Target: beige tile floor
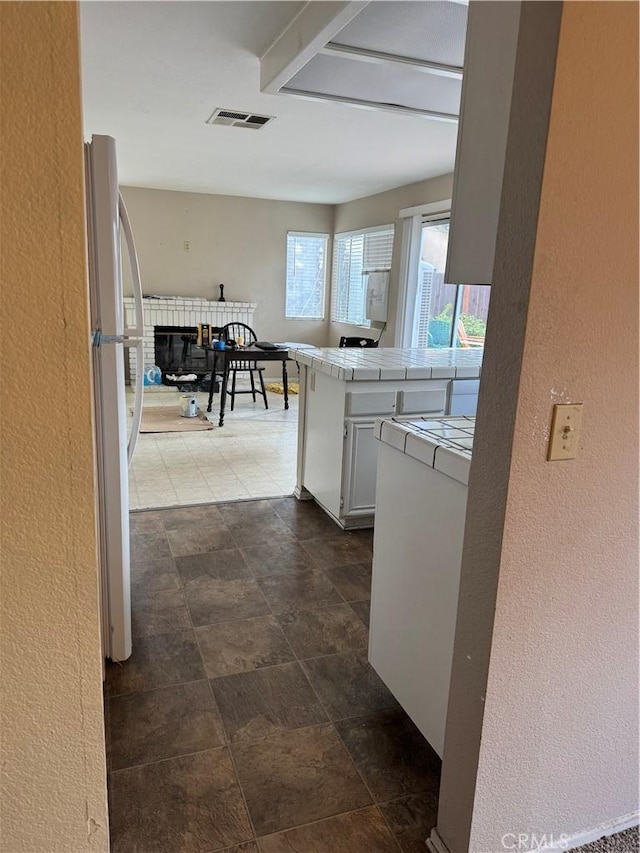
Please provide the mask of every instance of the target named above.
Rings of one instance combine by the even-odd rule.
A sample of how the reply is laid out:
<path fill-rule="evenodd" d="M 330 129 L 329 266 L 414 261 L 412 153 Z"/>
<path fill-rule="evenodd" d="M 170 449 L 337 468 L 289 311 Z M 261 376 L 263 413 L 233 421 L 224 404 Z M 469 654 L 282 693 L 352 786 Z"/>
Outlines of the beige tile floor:
<path fill-rule="evenodd" d="M 216 425 L 211 431 L 140 435 L 130 470 L 130 509 L 141 509 L 290 495 L 295 487 L 298 397 L 290 395 L 290 410 L 283 410 L 283 396 L 268 392 L 270 408 L 266 411 L 260 398 L 254 405 L 249 394 L 237 397 L 234 413 L 227 408 L 224 427 L 217 426 L 219 396 L 214 397 L 214 410 L 208 417 Z M 163 386 L 155 390 L 145 389 L 145 406 L 178 406 L 180 394 L 177 390 Z M 200 410 L 206 414 L 207 395 L 201 392 L 197 397 Z"/>

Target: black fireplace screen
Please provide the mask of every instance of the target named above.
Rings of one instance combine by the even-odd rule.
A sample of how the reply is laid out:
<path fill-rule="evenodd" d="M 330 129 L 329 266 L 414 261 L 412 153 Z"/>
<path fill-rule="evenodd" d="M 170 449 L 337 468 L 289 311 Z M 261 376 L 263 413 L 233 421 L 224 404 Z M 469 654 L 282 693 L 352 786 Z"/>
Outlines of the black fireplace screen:
<path fill-rule="evenodd" d="M 180 374 L 195 373 L 199 378 L 211 371 L 212 354 L 204 350 L 197 345 L 197 327 L 167 326 L 155 326 L 154 333 L 155 363 L 162 371 L 164 379 L 165 374 Z"/>

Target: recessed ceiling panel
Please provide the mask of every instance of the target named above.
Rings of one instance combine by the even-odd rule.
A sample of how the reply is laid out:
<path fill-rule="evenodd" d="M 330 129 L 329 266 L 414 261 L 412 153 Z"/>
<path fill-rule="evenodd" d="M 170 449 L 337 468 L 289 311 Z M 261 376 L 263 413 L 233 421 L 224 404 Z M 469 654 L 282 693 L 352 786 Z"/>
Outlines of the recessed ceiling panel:
<path fill-rule="evenodd" d="M 347 25 L 331 42 L 339 44 L 461 67 L 463 63 L 468 6 L 455 2 L 442 2 L 435 0 L 428 2 L 387 2 L 380 0 L 380 2 L 372 2 Z"/>
<path fill-rule="evenodd" d="M 330 55 L 317 55 L 287 83 L 286 90 L 297 90 L 359 101 L 374 102 L 382 106 L 387 105 L 401 106 L 416 110 L 422 110 L 457 115 L 459 110 L 462 80 L 426 74 L 410 66 L 398 66 L 378 65 Z"/>

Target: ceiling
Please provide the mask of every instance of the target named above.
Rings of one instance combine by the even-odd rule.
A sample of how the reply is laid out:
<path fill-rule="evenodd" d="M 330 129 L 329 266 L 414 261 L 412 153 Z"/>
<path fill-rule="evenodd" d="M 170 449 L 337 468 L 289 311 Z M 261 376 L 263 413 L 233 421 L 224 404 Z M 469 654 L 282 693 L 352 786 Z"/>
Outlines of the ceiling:
<path fill-rule="evenodd" d="M 295 27 L 289 23 L 313 7 L 358 7 L 351 20 L 325 41 L 462 66 L 467 7 L 453 2 L 316 3 L 280 2 L 81 2 L 82 69 L 85 135 L 108 134 L 117 139 L 120 182 L 133 186 L 311 202 L 338 203 L 453 171 L 458 124 L 396 110 L 398 104 L 450 113 L 458 112 L 460 79 L 430 75 L 402 65 L 353 61 L 346 56 L 320 53 L 324 41 L 308 55 L 288 84 L 290 88 L 324 88 L 321 96 L 352 98 L 351 89 L 397 106 L 370 110 L 344 103 L 261 90 L 261 56 Z M 276 117 L 259 131 L 205 123 L 217 107 Z"/>

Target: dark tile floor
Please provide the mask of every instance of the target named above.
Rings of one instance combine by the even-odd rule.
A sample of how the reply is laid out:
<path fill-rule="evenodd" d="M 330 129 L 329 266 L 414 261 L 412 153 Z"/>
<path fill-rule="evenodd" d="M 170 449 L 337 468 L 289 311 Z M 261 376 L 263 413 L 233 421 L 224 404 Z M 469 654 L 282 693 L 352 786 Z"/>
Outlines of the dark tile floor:
<path fill-rule="evenodd" d="M 436 817 L 440 761 L 367 663 L 368 621 L 372 554 L 372 532 L 343 533 L 311 502 L 298 502 L 291 498 L 132 513 L 132 592 L 134 651 L 129 662 L 108 666 L 106 711 L 112 853 L 419 853 Z"/>

